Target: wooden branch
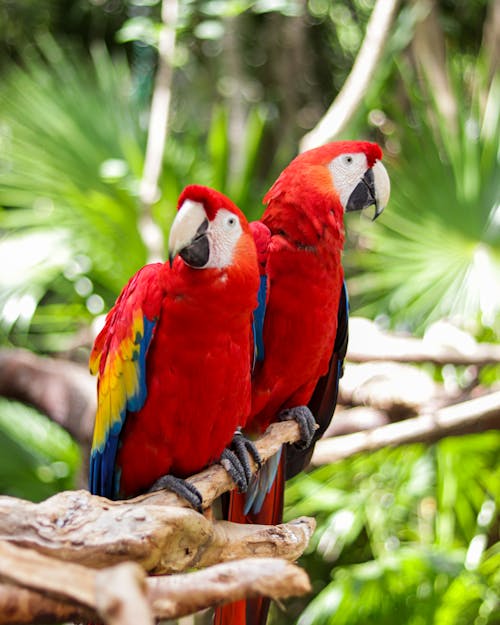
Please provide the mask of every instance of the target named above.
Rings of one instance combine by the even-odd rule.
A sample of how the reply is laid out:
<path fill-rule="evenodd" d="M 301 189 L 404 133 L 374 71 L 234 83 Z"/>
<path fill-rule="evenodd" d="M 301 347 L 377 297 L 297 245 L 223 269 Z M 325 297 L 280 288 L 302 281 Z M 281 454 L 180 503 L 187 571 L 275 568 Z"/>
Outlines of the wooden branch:
<path fill-rule="evenodd" d="M 161 16 L 163 22 L 158 45 L 158 68 L 156 76 L 151 106 L 146 153 L 142 179 L 139 192 L 142 214 L 139 224 L 139 230 L 148 250 L 148 262 L 163 260 L 164 256 L 163 245 L 163 237 L 160 229 L 153 219 L 151 212 L 152 205 L 158 198 L 158 182 L 161 172 L 169 115 L 171 97 L 172 67 L 176 38 L 176 29 L 178 10 L 178 0 L 162 0 Z"/>
<path fill-rule="evenodd" d="M 440 25 L 436 0 L 413 0 L 413 4 L 428 10 L 423 18 L 417 23 L 412 43 L 415 59 L 428 87 L 428 93 L 434 101 L 438 111 L 447 123 L 447 127 L 451 133 L 457 133 L 457 102 L 448 75 L 446 64 L 446 45 L 443 30 Z"/>
<path fill-rule="evenodd" d="M 95 574 L 93 585 L 95 592 L 95 604 L 96 610 L 104 619 L 108 625 L 154 625 L 154 619 L 147 593 L 146 576 L 144 572 L 138 565 L 131 563 L 124 563 L 114 567 L 108 568 Z"/>
<path fill-rule="evenodd" d="M 228 474 L 221 465 L 215 464 L 187 480 L 197 487 L 203 498 L 203 508 L 208 507 L 223 493 L 233 489 L 234 485 Z M 293 421 L 284 422 L 271 424 L 264 434 L 254 442 L 261 457 L 265 461 L 278 452 L 283 444 L 300 441 L 300 432 L 297 423 Z M 159 491 L 139 496 L 131 501 L 152 503 L 164 505 L 187 505 L 182 499 L 167 491 Z M 254 473 L 257 467 L 252 459 L 249 460 Z"/>
<path fill-rule="evenodd" d="M 434 413 L 394 423 L 370 430 L 318 441 L 311 462 L 313 466 L 333 463 L 361 452 L 419 442 L 431 443 L 446 437 L 467 434 L 500 428 L 500 391 L 485 396 L 450 406 L 439 410 Z"/>
<path fill-rule="evenodd" d="M 391 420 L 398 420 L 419 414 L 429 405 L 443 399 L 445 395 L 442 385 L 437 384 L 427 372 L 413 365 L 393 362 L 368 362 L 360 364 L 355 364 L 348 362 L 345 367 L 345 372 L 340 385 L 339 394 L 339 400 L 341 404 L 369 406 L 376 409 L 383 410 Z"/>
<path fill-rule="evenodd" d="M 31 549 L 22 548 L 1 539 L 0 544 L 0 578 L 4 581 L 44 593 L 52 597 L 67 599 L 80 606 L 92 609 L 95 604 L 95 580 L 96 574 L 93 570 L 71 562 L 62 562 L 39 553 Z"/>
<path fill-rule="evenodd" d="M 46 596 L 42 593 L 17 586 L 0 582 L 0 625 L 37 624 L 80 621 L 89 622 L 96 618 L 94 610 L 88 610 L 76 604 Z"/>
<path fill-rule="evenodd" d="M 211 606 L 259 595 L 281 598 L 303 594 L 311 589 L 306 573 L 294 565 L 280 559 L 252 558 L 214 566 L 199 572 L 146 579 L 139 566 L 127 563 L 98 572 L 79 565 L 61 561 L 0 541 L 0 578 L 8 583 L 0 586 L 0 624 L 9 623 L 45 622 L 71 614 L 71 618 L 99 618 L 112 625 L 152 624 L 152 618 L 176 618 Z"/>
<path fill-rule="evenodd" d="M 175 575 L 167 577 L 148 578 L 149 594 L 155 616 L 163 618 L 173 618 L 195 612 L 208 607 L 233 602 L 238 600 L 262 595 L 275 599 L 279 599 L 306 594 L 311 590 L 309 579 L 305 571 L 287 561 L 277 558 L 251 558 L 227 563 L 219 564 L 206 569 L 185 575 Z"/>
<path fill-rule="evenodd" d="M 315 519 L 308 517 L 300 517 L 289 522 L 274 526 L 251 524 L 247 525 L 222 521 L 215 522 L 213 540 L 200 557 L 196 565 L 199 568 L 210 566 L 219 562 L 223 562 L 251 557 L 275 557 L 293 561 L 297 560 L 303 553 L 316 527 Z"/>
<path fill-rule="evenodd" d="M 490 0 L 486 10 L 486 18 L 483 25 L 482 50 L 486 60 L 488 71 L 488 88 L 498 72 L 500 64 L 500 0 Z"/>
<path fill-rule="evenodd" d="M 85 491 L 68 491 L 37 504 L 9 497 L 0 497 L 0 538 L 60 559 L 96 568 L 100 568 L 129 560 L 135 561 L 146 570 L 157 574 L 177 572 L 194 567 L 207 566 L 220 561 L 257 555 L 268 556 L 276 555 L 294 560 L 300 556 L 314 530 L 314 520 L 305 518 L 279 526 L 246 525 L 242 526 L 221 521 L 213 523 L 193 510 L 180 507 L 116 502 L 93 496 Z"/>
<path fill-rule="evenodd" d="M 336 138 L 345 128 L 357 110 L 373 78 L 383 52 L 393 22 L 397 12 L 399 0 L 377 0 L 367 25 L 366 34 L 351 71 L 342 88 L 333 103 L 314 129 L 305 135 L 300 144 L 300 151 L 304 151 L 321 145 Z"/>
<path fill-rule="evenodd" d="M 82 444 L 88 445 L 92 436 L 96 402 L 96 381 L 89 374 L 87 368 L 69 361 L 43 357 L 22 349 L 0 349 L 0 395 L 26 403 L 34 406 L 68 431 Z"/>
<path fill-rule="evenodd" d="M 435 331 L 427 333 L 424 340 L 411 337 L 399 336 L 393 333 L 385 332 L 378 329 L 376 324 L 366 319 L 354 317 L 350 319 L 349 336 L 348 360 L 355 362 L 382 361 L 413 362 L 429 362 L 441 365 L 447 364 L 483 366 L 487 364 L 497 364 L 500 360 L 500 345 L 475 342 L 471 336 L 443 322 L 435 323 Z M 447 335 L 446 341 L 439 341 L 438 333 Z"/>

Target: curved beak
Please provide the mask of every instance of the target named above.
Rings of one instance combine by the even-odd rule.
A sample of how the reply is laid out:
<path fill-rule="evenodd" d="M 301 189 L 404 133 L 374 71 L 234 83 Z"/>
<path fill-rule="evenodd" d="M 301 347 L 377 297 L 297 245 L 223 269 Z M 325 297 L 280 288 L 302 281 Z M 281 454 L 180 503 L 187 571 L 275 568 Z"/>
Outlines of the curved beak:
<path fill-rule="evenodd" d="M 206 265 L 209 259 L 210 249 L 207 233 L 209 222 L 202 204 L 188 199 L 184 201 L 173 222 L 170 232 L 168 245 L 170 266 L 172 266 L 175 257 L 179 254 L 188 265 L 196 268 L 200 268 Z"/>
<path fill-rule="evenodd" d="M 368 169 L 352 192 L 348 200 L 346 207 L 346 211 L 361 210 L 370 206 L 375 206 L 374 220 L 381 214 L 388 202 L 390 194 L 390 180 L 384 165 L 378 160 L 372 168 Z"/>

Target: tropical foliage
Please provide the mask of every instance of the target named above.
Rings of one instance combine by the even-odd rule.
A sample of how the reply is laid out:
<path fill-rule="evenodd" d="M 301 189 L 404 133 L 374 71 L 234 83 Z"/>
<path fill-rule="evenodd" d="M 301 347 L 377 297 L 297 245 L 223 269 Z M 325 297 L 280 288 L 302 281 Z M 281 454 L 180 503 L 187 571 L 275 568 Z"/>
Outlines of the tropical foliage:
<path fill-rule="evenodd" d="M 392 321 L 413 329 L 424 327 L 438 318 L 449 317 L 476 330 L 483 325 L 499 329 L 500 297 L 500 156 L 500 80 L 498 75 L 489 83 L 487 67 L 482 59 L 476 62 L 463 58 L 454 60 L 450 68 L 450 83 L 454 86 L 453 101 L 457 114 L 445 118 L 432 94 L 419 91 L 409 79 L 413 70 L 405 63 L 401 69 L 410 107 L 406 116 L 395 110 L 392 123 L 393 132 L 390 141 L 396 144 L 397 152 L 392 159 L 391 176 L 393 183 L 391 207 L 377 228 L 363 228 L 363 244 L 347 259 L 359 274 L 350 281 L 351 293 L 355 298 L 359 293 L 359 313 L 373 315 L 385 311 Z M 381 125 L 390 123 L 381 111 Z"/>
<path fill-rule="evenodd" d="M 88 328 L 110 306 L 124 282 L 147 259 L 147 242 L 141 237 L 138 194 L 145 149 L 149 102 L 155 69 L 160 7 L 159 0 L 41 1 L 7 2 L 0 12 L 0 310 L 1 344 L 86 359 L 92 333 Z M 456 113 L 452 120 L 443 114 L 440 99 L 417 71 L 411 48 L 415 27 L 430 3 L 402 3 L 387 49 L 364 102 L 346 133 L 383 142 L 393 184 L 391 203 L 376 224 L 348 217 L 349 247 L 345 255 L 353 311 L 385 319 L 388 324 L 421 332 L 432 319 L 449 316 L 479 337 L 498 341 L 500 304 L 500 160 L 500 85 L 493 60 L 479 50 L 489 0 L 448 2 L 437 3 L 448 50 L 448 75 Z M 326 624 L 404 623 L 411 625 L 496 625 L 500 624 L 498 519 L 500 438 L 496 432 L 362 455 L 296 478 L 287 490 L 287 516 L 315 515 L 319 528 L 303 561 L 313 580 L 314 596 L 287 604 L 287 613 L 274 610 L 275 623 Z M 285 163 L 293 157 L 300 136 L 312 127 L 344 82 L 361 43 L 374 0 L 243 1 L 181 0 L 169 134 L 153 217 L 166 235 L 181 187 L 192 181 L 213 185 L 229 194 L 252 218 L 258 216 L 262 194 Z M 30 408 L 4 399 L 0 403 L 0 492 L 37 500 L 74 485 L 80 462 L 78 448 L 68 435 Z M 489 385 L 497 383 L 498 367 L 482 376 Z"/>
<path fill-rule="evenodd" d="M 362 623 L 386 623 L 395 619 L 404 624 L 449 625 L 476 623 L 487 625 L 500 622 L 499 564 L 500 552 L 497 539 L 500 498 L 498 457 L 500 453 L 500 435 L 495 432 L 445 440 L 434 446 L 415 445 L 358 456 L 294 479 L 287 489 L 287 517 L 291 519 L 301 515 L 314 516 L 320 525 L 302 562 L 311 573 L 315 595 L 298 620 L 298 625 L 352 625 Z M 276 611 L 276 623 L 290 622 L 290 613 L 280 617 Z M 290 609 L 300 613 L 304 606 L 297 601 Z"/>

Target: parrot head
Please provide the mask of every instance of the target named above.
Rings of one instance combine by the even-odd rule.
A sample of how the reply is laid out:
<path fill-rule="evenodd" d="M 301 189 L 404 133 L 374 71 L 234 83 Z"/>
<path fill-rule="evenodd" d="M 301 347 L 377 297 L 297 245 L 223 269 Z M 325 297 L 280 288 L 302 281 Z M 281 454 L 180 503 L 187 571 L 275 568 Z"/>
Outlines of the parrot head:
<path fill-rule="evenodd" d="M 221 193 L 211 188 L 198 185 L 190 185 L 185 188 L 178 199 L 178 211 L 171 228 L 169 238 L 169 260 L 171 267 L 175 258 L 178 254 L 188 266 L 198 269 L 213 268 L 223 269 L 232 263 L 234 253 L 243 240 L 251 238 L 248 223 L 245 217 L 232 201 Z"/>
<path fill-rule="evenodd" d="M 303 206 L 310 206 L 312 210 L 321 211 L 321 207 L 346 212 L 363 209 L 371 206 L 375 207 L 374 219 L 379 216 L 388 202 L 390 191 L 390 181 L 386 170 L 381 162 L 382 150 L 376 143 L 360 141 L 342 141 L 330 143 L 305 152 L 296 157 L 282 173 L 264 199 L 264 203 L 270 203 L 279 198 L 285 202 L 299 203 Z"/>

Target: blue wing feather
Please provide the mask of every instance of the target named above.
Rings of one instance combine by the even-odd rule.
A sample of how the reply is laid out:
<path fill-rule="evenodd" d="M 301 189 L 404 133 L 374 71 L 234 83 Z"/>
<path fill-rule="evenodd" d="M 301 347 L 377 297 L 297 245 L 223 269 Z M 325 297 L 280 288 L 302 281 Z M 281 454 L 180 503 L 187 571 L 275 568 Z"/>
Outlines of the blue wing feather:
<path fill-rule="evenodd" d="M 119 493 L 119 473 L 116 469 L 115 463 L 120 441 L 120 435 L 128 412 L 138 412 L 143 406 L 147 397 L 146 370 L 146 360 L 147 352 L 153 336 L 156 321 L 147 319 L 144 315 L 143 319 L 144 329 L 142 335 L 137 334 L 133 343 L 139 348 L 133 351 L 132 360 L 136 361 L 138 373 L 138 380 L 136 392 L 126 399 L 125 407 L 120 411 L 119 418 L 107 432 L 104 445 L 99 447 L 93 447 L 90 459 L 89 488 L 92 493 L 110 498 L 116 498 Z"/>
<path fill-rule="evenodd" d="M 98 374 L 98 403 L 90 462 L 89 486 L 91 493 L 115 499 L 119 494 L 120 475 L 116 463 L 122 429 L 128 414 L 140 411 L 147 398 L 146 362 L 148 350 L 153 339 L 164 296 L 163 283 L 160 277 L 163 265 L 156 263 L 147 265 L 134 275 L 125 287 L 107 317 L 105 326 L 95 341 L 90 360 L 91 371 Z"/>
<path fill-rule="evenodd" d="M 265 318 L 267 297 L 267 275 L 260 275 L 260 281 L 258 293 L 258 304 L 253 313 L 253 321 L 252 325 L 253 329 L 254 347 L 254 363 L 263 361 L 265 355 L 263 335 L 263 331 Z"/>

